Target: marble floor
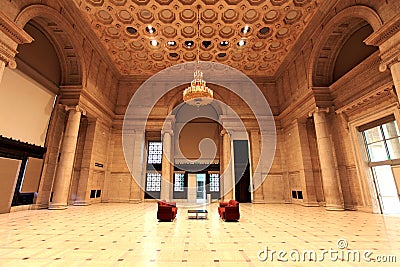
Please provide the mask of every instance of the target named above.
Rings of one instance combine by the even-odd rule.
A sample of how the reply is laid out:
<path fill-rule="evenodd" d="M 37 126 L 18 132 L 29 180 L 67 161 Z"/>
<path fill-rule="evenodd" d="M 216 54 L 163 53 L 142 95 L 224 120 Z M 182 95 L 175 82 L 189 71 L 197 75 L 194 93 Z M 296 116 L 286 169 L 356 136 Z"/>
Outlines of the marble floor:
<path fill-rule="evenodd" d="M 379 261 L 400 261 L 400 216 L 385 216 L 353 211 L 337 212 L 329 212 L 319 207 L 304 207 L 296 205 L 286 205 L 240 204 L 241 218 L 239 222 L 225 222 L 218 219 L 217 204 L 208 205 L 208 220 L 188 219 L 187 209 L 181 207 L 174 222 L 158 222 L 156 218 L 157 204 L 148 202 L 140 204 L 99 204 L 88 206 L 72 206 L 63 211 L 49 210 L 29 210 L 0 215 L 0 266 L 377 266 Z M 396 263 L 382 263 L 382 266 L 396 266 Z M 353 257 L 357 252 L 361 256 L 360 261 Z M 366 262 L 363 258 L 367 250 L 366 259 L 372 261 Z M 304 250 L 316 252 L 308 255 Z M 316 254 L 316 260 L 309 261 Z"/>

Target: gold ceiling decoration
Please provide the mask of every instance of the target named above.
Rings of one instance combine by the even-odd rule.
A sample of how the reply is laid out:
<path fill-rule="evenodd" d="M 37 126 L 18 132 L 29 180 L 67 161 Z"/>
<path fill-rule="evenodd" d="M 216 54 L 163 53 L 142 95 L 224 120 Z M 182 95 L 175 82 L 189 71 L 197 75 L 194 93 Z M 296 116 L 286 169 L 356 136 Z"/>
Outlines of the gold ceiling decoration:
<path fill-rule="evenodd" d="M 322 0 L 158 0 L 74 0 L 86 20 L 98 37 L 122 75 L 153 75 L 164 68 L 181 63 L 192 62 L 196 55 L 196 48 L 200 49 L 199 58 L 203 61 L 219 62 L 235 68 L 249 75 L 273 76 L 315 13 Z M 201 41 L 198 45 L 194 39 L 200 34 Z M 198 20 L 202 21 L 200 29 L 195 26 Z M 198 15 L 196 8 L 200 4 L 201 11 Z"/>

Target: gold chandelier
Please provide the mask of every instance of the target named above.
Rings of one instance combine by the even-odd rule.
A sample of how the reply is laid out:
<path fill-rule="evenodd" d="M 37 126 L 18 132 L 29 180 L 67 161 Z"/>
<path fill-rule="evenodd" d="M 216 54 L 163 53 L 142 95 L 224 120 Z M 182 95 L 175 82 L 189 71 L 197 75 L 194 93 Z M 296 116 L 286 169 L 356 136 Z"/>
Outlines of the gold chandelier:
<path fill-rule="evenodd" d="M 197 49 L 197 62 L 196 67 L 194 73 L 194 78 L 192 81 L 190 86 L 184 90 L 183 95 L 183 99 L 187 104 L 199 107 L 210 104 L 213 100 L 213 91 L 205 85 L 207 84 L 203 79 L 203 73 L 199 69 L 199 63 L 200 41 L 200 13 L 199 11 L 201 6 L 199 5 L 197 6 L 198 12 L 197 16 L 198 20 L 197 24 L 198 28 Z"/>

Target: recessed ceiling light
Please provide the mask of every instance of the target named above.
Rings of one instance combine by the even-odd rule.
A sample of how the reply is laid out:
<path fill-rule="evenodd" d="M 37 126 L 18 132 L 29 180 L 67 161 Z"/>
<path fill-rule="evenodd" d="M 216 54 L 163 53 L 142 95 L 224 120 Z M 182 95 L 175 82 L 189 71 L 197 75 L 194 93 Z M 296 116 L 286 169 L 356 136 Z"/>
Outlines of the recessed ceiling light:
<path fill-rule="evenodd" d="M 176 42 L 174 41 L 169 41 L 166 43 L 170 46 L 175 46 L 176 44 Z"/>
<path fill-rule="evenodd" d="M 246 25 L 247 26 L 244 26 L 241 30 L 242 33 L 245 34 L 249 32 L 250 31 L 250 27 Z"/>
<path fill-rule="evenodd" d="M 211 41 L 203 41 L 202 43 L 205 48 L 207 48 L 211 45 Z"/>
<path fill-rule="evenodd" d="M 178 54 L 176 53 L 170 53 L 169 55 L 174 58 L 178 57 Z"/>
<path fill-rule="evenodd" d="M 146 27 L 146 31 L 151 34 L 155 33 L 156 32 L 155 28 L 149 25 L 149 26 Z"/>
<path fill-rule="evenodd" d="M 270 32 L 270 28 L 268 27 L 264 27 L 260 29 L 259 32 L 260 34 L 264 35 L 269 33 Z"/>
<path fill-rule="evenodd" d="M 150 44 L 155 47 L 156 45 L 157 47 L 158 43 L 156 40 L 152 40 L 151 39 Z"/>
<path fill-rule="evenodd" d="M 185 46 L 189 48 L 191 48 L 194 44 L 194 42 L 192 41 L 185 41 Z"/>
<path fill-rule="evenodd" d="M 239 45 L 240 47 L 245 45 L 246 43 L 246 41 L 242 39 L 243 40 L 241 40 L 237 43 L 238 47 Z"/>
<path fill-rule="evenodd" d="M 226 41 L 221 41 L 220 44 L 222 46 L 226 46 L 230 43 L 229 42 L 225 40 Z"/>
<path fill-rule="evenodd" d="M 136 34 L 137 32 L 137 30 L 133 27 L 130 26 L 126 28 L 127 32 L 131 34 Z"/>
<path fill-rule="evenodd" d="M 226 55 L 226 53 L 220 53 L 219 52 L 218 57 L 225 57 Z"/>

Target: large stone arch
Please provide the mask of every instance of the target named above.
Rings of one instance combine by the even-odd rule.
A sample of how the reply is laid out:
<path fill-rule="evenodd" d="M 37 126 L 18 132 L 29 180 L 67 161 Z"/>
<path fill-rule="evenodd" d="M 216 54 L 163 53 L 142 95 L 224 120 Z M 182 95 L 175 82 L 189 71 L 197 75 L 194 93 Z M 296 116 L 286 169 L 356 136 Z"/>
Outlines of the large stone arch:
<path fill-rule="evenodd" d="M 80 44 L 80 39 L 75 30 L 67 21 L 66 18 L 55 9 L 46 5 L 34 4 L 27 7 L 20 11 L 14 21 L 22 28 L 31 20 L 35 21 L 47 34 L 54 46 L 59 56 L 61 68 L 61 85 L 82 85 L 82 83 L 85 79 L 86 75 L 85 67 L 83 57 L 83 51 Z"/>
<path fill-rule="evenodd" d="M 309 79 L 309 87 L 324 87 L 328 86 L 332 83 L 333 77 L 334 60 L 336 59 L 341 47 L 354 32 L 361 27 L 369 24 L 375 32 L 383 25 L 381 18 L 373 9 L 366 6 L 357 5 L 349 7 L 341 11 L 328 22 L 321 33 L 322 38 L 317 39 L 311 54 L 309 65 L 310 66 L 308 75 Z"/>

